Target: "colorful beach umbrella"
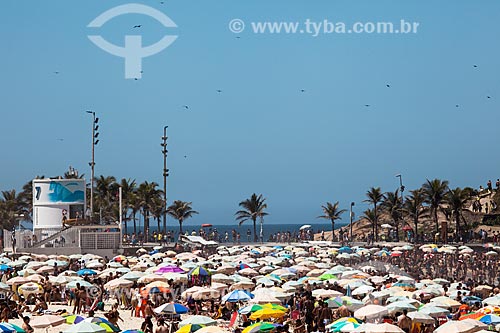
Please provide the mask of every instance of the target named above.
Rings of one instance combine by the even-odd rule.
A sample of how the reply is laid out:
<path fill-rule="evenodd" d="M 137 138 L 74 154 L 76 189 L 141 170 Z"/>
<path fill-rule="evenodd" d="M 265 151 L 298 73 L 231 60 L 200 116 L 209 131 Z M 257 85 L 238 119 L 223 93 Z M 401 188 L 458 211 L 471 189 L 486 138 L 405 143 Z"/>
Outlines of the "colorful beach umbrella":
<path fill-rule="evenodd" d="M 182 327 L 188 325 L 202 325 L 206 326 L 216 324 L 216 320 L 213 319 L 207 316 L 199 315 L 195 315 L 187 318 L 179 323 L 179 327 Z"/>
<path fill-rule="evenodd" d="M 70 326 L 70 328 L 62 332 L 67 333 L 106 333 L 106 330 L 100 326 L 96 324 L 83 321 L 75 325 Z"/>
<path fill-rule="evenodd" d="M 114 325 L 106 319 L 101 317 L 89 317 L 84 320 L 84 322 L 96 324 L 106 330 L 107 333 L 120 332 L 120 329 L 116 326 Z"/>
<path fill-rule="evenodd" d="M 183 326 L 178 330 L 177 329 L 176 333 L 191 333 L 196 331 L 202 328 L 204 326 L 197 324 L 190 324 Z"/>
<path fill-rule="evenodd" d="M 65 317 L 67 325 L 68 324 L 77 324 L 81 322 L 87 318 L 77 315 L 71 315 L 66 317 Z"/>
<path fill-rule="evenodd" d="M 211 272 L 207 269 L 202 266 L 199 266 L 195 267 L 189 271 L 188 275 L 193 276 L 210 276 L 211 274 Z"/>
<path fill-rule="evenodd" d="M 222 299 L 223 302 L 236 302 L 249 300 L 252 298 L 246 291 L 242 290 L 235 290 L 230 293 L 224 296 Z"/>
<path fill-rule="evenodd" d="M 10 332 L 21 333 L 26 333 L 26 331 L 22 328 L 14 324 L 10 323 L 1 323 L 0 325 L 4 326 L 12 330 L 14 330 Z"/>
<path fill-rule="evenodd" d="M 243 333 L 250 333 L 267 332 L 272 330 L 276 328 L 276 326 L 271 323 L 267 322 L 259 322 L 245 328 L 242 332 Z"/>
<path fill-rule="evenodd" d="M 162 313 L 173 314 L 182 314 L 186 313 L 190 310 L 189 309 L 183 305 L 178 303 L 166 303 L 154 309 L 154 312 L 158 314 Z"/>
<path fill-rule="evenodd" d="M 285 314 L 285 312 L 281 310 L 269 308 L 263 308 L 263 309 L 255 311 L 249 318 L 252 320 L 262 319 L 279 318 L 283 317 Z"/>

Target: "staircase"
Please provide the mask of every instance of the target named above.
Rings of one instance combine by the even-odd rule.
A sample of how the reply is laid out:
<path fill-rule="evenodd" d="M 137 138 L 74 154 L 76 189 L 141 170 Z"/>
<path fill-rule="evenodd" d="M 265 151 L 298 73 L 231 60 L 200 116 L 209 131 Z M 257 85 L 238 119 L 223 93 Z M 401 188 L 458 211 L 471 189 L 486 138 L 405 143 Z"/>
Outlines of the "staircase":
<path fill-rule="evenodd" d="M 33 244 L 32 247 L 41 247 L 46 244 L 58 238 L 67 234 L 67 232 L 65 232 L 73 227 L 74 226 L 69 225 L 65 225 L 61 230 L 46 238 Z"/>

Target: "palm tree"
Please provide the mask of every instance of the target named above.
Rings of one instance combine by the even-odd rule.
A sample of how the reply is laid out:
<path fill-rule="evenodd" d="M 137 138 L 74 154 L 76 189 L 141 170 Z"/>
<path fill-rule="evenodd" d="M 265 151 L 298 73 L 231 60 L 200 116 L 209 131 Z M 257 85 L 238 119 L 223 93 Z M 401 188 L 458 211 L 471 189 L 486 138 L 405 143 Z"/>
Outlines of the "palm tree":
<path fill-rule="evenodd" d="M 429 206 L 430 211 L 433 217 L 434 223 L 435 223 L 436 233 L 439 232 L 438 217 L 438 210 L 442 209 L 442 205 L 444 202 L 445 196 L 448 191 L 448 181 L 442 181 L 438 179 L 430 180 L 427 179 L 426 183 L 423 184 L 422 187 L 425 199 L 425 201 Z"/>
<path fill-rule="evenodd" d="M 401 218 L 401 211 L 402 207 L 398 189 L 394 192 L 388 192 L 384 194 L 383 199 L 381 205 L 391 218 L 393 222 L 393 224 L 396 229 L 396 241 L 400 242 L 399 241 L 399 221 Z"/>
<path fill-rule="evenodd" d="M 331 221 L 332 227 L 332 242 L 334 241 L 335 237 L 335 221 L 341 219 L 341 215 L 347 211 L 344 209 L 339 209 L 339 203 L 338 201 L 334 203 L 327 202 L 326 205 L 322 206 L 321 207 L 323 211 L 324 215 L 319 216 L 316 218 L 321 218 L 326 219 Z"/>
<path fill-rule="evenodd" d="M 372 230 L 374 230 L 374 227 L 377 222 L 377 217 L 375 213 L 374 209 L 368 209 L 364 211 L 362 216 L 361 219 L 365 219 L 369 221 L 372 226 Z"/>
<path fill-rule="evenodd" d="M 106 221 L 116 221 L 117 218 L 116 213 L 117 211 L 115 206 L 117 202 L 118 185 L 114 176 L 105 176 L 101 175 L 101 176 L 95 178 L 94 201 L 94 211 L 98 211 L 100 215 L 100 219 Z"/>
<path fill-rule="evenodd" d="M 131 217 L 127 214 L 130 209 L 133 209 L 133 197 L 137 188 L 135 178 L 134 180 L 122 178 L 120 182 L 120 186 L 122 189 L 123 212 L 125 228 L 125 233 L 128 233 L 128 227 L 127 223 Z M 135 220 L 134 223 L 135 225 Z"/>
<path fill-rule="evenodd" d="M 449 190 L 446 195 L 445 201 L 453 216 L 456 224 L 456 233 L 459 238 L 461 233 L 460 223 L 460 219 L 462 211 L 466 209 L 466 204 L 470 197 L 470 192 L 457 187 L 457 188 Z"/>
<path fill-rule="evenodd" d="M 150 213 L 154 207 L 154 201 L 160 197 L 163 192 L 158 188 L 158 184 L 155 182 L 150 183 L 146 181 L 139 185 L 137 192 L 137 194 L 141 209 L 143 213 L 144 221 L 144 225 L 145 241 L 148 241 L 149 237 L 149 221 Z"/>
<path fill-rule="evenodd" d="M 20 197 L 15 190 L 11 190 L 7 191 L 1 191 L 2 196 L 0 199 L 0 219 L 3 229 L 10 229 L 15 228 L 16 222 L 20 215 L 24 213 L 20 204 Z"/>
<path fill-rule="evenodd" d="M 180 229 L 180 235 L 184 234 L 183 233 L 182 225 L 185 220 L 195 214 L 200 214 L 196 211 L 191 208 L 192 202 L 185 202 L 180 200 L 176 200 L 167 209 L 167 214 L 177 220 L 178 220 Z"/>
<path fill-rule="evenodd" d="M 163 198 L 158 197 L 153 199 L 153 204 L 151 212 L 154 218 L 157 222 L 157 233 L 161 233 L 161 228 L 160 223 L 162 215 L 165 210 L 164 206 L 165 206 Z"/>
<path fill-rule="evenodd" d="M 243 224 L 246 220 L 253 220 L 253 226 L 254 242 L 258 241 L 257 235 L 256 222 L 257 218 L 260 218 L 262 222 L 264 216 L 269 215 L 263 210 L 267 209 L 267 205 L 265 202 L 266 198 L 263 198 L 262 194 L 256 195 L 258 194 L 253 193 L 250 198 L 243 201 L 238 204 L 243 209 L 236 212 L 236 220 L 239 221 L 239 225 Z"/>
<path fill-rule="evenodd" d="M 423 205 L 425 201 L 425 197 L 422 189 L 418 189 L 410 191 L 410 195 L 406 196 L 404 206 L 404 210 L 413 221 L 414 223 L 415 237 L 419 236 L 418 235 L 418 224 L 420 218 L 426 216 L 427 208 Z"/>
<path fill-rule="evenodd" d="M 141 210 L 141 202 L 138 196 L 136 191 L 135 191 L 130 194 L 128 201 L 131 211 L 130 219 L 132 219 L 133 223 L 133 232 L 136 236 L 137 234 L 137 220 L 136 216 L 139 211 Z"/>
<path fill-rule="evenodd" d="M 377 205 L 382 201 L 383 197 L 380 187 L 375 188 L 373 187 L 368 191 L 367 191 L 366 195 L 368 199 L 367 199 L 363 201 L 368 203 L 373 204 L 374 210 L 373 208 L 374 218 L 374 222 L 372 227 L 372 231 L 374 235 L 375 241 L 378 241 L 378 222 Z"/>

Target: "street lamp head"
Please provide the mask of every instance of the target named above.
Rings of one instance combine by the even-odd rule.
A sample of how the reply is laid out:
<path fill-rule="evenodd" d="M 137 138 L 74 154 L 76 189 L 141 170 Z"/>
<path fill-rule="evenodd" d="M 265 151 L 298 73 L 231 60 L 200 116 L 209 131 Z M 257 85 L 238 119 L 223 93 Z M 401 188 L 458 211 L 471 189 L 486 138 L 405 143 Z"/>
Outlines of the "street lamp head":
<path fill-rule="evenodd" d="M 86 113 L 92 114 L 96 113 L 95 112 L 88 110 L 87 109 Z"/>
<path fill-rule="evenodd" d="M 351 202 L 350 206 L 351 204 L 351 207 L 355 206 L 355 202 Z"/>
<path fill-rule="evenodd" d="M 99 119 L 100 118 L 96 117 L 94 122 L 95 122 L 96 125 L 99 121 Z"/>
<path fill-rule="evenodd" d="M 396 174 L 395 177 L 401 177 L 401 176 L 400 172 L 399 174 Z"/>

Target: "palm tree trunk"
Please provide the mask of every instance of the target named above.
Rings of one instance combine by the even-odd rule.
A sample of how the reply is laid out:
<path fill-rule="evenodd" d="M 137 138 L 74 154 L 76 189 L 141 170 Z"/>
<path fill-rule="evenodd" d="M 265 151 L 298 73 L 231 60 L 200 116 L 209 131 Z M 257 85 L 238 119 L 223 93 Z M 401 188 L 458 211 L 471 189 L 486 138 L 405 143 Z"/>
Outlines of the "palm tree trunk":
<path fill-rule="evenodd" d="M 136 219 L 136 211 L 133 211 L 133 231 L 136 236 L 137 236 L 137 232 Z"/>
<path fill-rule="evenodd" d="M 157 228 L 157 233 L 159 233 L 161 229 L 160 222 L 160 217 L 157 217 L 157 226 L 158 230 Z"/>
<path fill-rule="evenodd" d="M 256 223 L 256 219 L 254 219 L 256 218 L 252 219 L 253 223 L 254 237 L 254 242 L 257 243 L 258 241 L 257 234 Z"/>
<path fill-rule="evenodd" d="M 374 238 L 377 243 L 378 241 L 378 221 L 377 206 L 378 205 L 374 204 L 374 209 L 375 219 L 374 224 L 375 222 L 374 229 Z"/>
<path fill-rule="evenodd" d="M 182 219 L 180 219 L 178 220 L 179 224 L 180 235 L 184 234 L 183 233 L 182 223 L 183 223 Z"/>
<path fill-rule="evenodd" d="M 150 211 L 146 210 L 144 212 L 144 241 L 145 243 L 148 241 L 149 231 L 149 212 Z"/>
<path fill-rule="evenodd" d="M 458 242 L 461 233 L 460 222 L 460 216 L 458 212 L 455 213 L 456 229 L 456 234 L 457 240 Z"/>
<path fill-rule="evenodd" d="M 331 220 L 332 228 L 332 243 L 333 243 L 335 238 L 335 234 L 334 230 L 335 224 L 334 220 Z"/>
<path fill-rule="evenodd" d="M 415 240 L 419 239 L 418 238 L 418 217 L 416 217 L 414 218 L 415 232 Z"/>
<path fill-rule="evenodd" d="M 436 233 L 439 233 L 438 217 L 437 212 L 437 208 L 434 208 L 433 215 L 435 223 L 436 231 Z"/>
<path fill-rule="evenodd" d="M 394 220 L 395 225 L 396 229 L 396 241 L 399 242 L 399 224 L 397 220 Z M 404 240 L 404 237 L 403 238 Z"/>

